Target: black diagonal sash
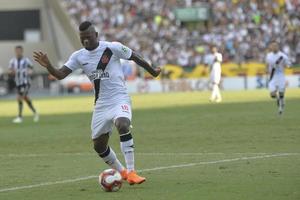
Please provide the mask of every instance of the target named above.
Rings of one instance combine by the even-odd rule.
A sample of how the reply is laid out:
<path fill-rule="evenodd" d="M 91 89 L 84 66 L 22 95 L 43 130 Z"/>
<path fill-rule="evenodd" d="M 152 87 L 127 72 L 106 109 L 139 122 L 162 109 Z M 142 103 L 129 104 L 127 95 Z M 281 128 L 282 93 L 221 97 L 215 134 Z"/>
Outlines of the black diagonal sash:
<path fill-rule="evenodd" d="M 108 48 L 106 48 L 103 53 L 97 65 L 97 70 L 101 70 L 100 69 L 104 72 L 104 71 L 106 68 L 110 60 L 112 55 L 113 55 L 112 51 Z M 100 76 L 99 79 L 94 80 L 95 97 L 94 103 L 96 103 L 97 99 L 99 98 L 100 88 L 100 78 L 101 80 Z"/>
<path fill-rule="evenodd" d="M 269 81 L 271 81 L 275 73 L 276 68 L 274 66 L 271 71 Z M 275 63 L 276 65 L 280 64 L 281 60 L 282 62 L 283 56 L 279 56 L 281 57 L 277 59 Z"/>

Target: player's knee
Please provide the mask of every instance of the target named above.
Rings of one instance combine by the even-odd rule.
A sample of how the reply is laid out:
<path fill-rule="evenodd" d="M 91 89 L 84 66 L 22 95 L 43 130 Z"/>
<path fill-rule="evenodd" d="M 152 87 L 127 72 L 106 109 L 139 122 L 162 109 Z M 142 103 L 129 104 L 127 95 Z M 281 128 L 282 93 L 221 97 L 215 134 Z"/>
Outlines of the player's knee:
<path fill-rule="evenodd" d="M 21 100 L 21 103 L 23 99 L 22 96 L 18 95 L 17 97 L 17 101 L 20 102 Z"/>
<path fill-rule="evenodd" d="M 94 146 L 94 150 L 99 154 L 100 154 L 107 150 L 109 136 L 108 132 L 107 134 L 103 134 L 99 137 L 93 140 Z"/>
<path fill-rule="evenodd" d="M 284 92 L 279 92 L 279 96 L 280 98 L 284 98 Z"/>
<path fill-rule="evenodd" d="M 271 92 L 270 95 L 271 98 L 277 98 L 276 92 Z"/>
<path fill-rule="evenodd" d="M 29 97 L 28 96 L 24 96 L 24 101 L 26 101 L 26 103 L 30 103 L 31 101 Z"/>
<path fill-rule="evenodd" d="M 130 124 L 130 120 L 126 118 L 118 118 L 116 121 L 116 127 L 119 133 L 120 134 L 124 134 L 129 132 Z"/>
<path fill-rule="evenodd" d="M 94 150 L 99 154 L 100 154 L 106 151 L 107 147 L 107 145 L 97 142 L 94 142 Z"/>

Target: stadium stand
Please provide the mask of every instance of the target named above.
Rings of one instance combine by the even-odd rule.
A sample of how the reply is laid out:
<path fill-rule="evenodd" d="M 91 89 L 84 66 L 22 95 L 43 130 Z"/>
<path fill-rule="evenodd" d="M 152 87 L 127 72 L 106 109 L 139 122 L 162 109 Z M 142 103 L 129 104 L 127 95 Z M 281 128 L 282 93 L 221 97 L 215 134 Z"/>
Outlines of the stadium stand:
<path fill-rule="evenodd" d="M 113 41 L 118 40 L 137 50 L 143 52 L 146 57 L 156 63 L 162 65 L 167 63 L 174 64 L 179 64 L 182 66 L 189 66 L 197 64 L 203 61 L 203 54 L 208 48 L 208 44 L 213 43 L 217 44 L 222 50 L 225 61 L 233 61 L 239 63 L 246 62 L 250 60 L 263 61 L 265 55 L 260 52 L 264 52 L 271 40 L 277 40 L 283 45 L 283 51 L 289 55 L 293 63 L 299 63 L 300 59 L 300 40 L 296 38 L 300 38 L 300 1 L 296 0 L 267 0 L 263 1 L 255 0 L 248 1 L 242 0 L 205 1 L 189 0 L 182 1 L 170 0 L 163 1 L 159 0 L 148 1 L 136 0 L 63 0 L 62 5 L 68 12 L 72 19 L 73 26 L 77 26 L 81 21 L 90 20 L 97 24 L 100 31 L 101 39 Z M 176 19 L 173 10 L 178 7 L 196 7 L 204 4 L 208 5 L 211 9 L 211 18 L 207 24 L 199 29 L 191 29 L 187 26 Z"/>

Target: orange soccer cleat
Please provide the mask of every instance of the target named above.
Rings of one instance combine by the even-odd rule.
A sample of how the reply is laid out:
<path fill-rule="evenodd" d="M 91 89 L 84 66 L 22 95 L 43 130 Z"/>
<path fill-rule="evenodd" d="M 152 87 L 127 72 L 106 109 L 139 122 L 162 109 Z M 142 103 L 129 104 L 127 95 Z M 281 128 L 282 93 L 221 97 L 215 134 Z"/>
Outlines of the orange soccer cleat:
<path fill-rule="evenodd" d="M 138 175 L 137 174 L 135 171 L 132 171 L 128 173 L 127 178 L 127 182 L 131 185 L 136 184 L 140 184 L 144 182 L 145 182 L 146 179 L 145 178 Z"/>
<path fill-rule="evenodd" d="M 125 169 L 120 172 L 120 173 L 122 177 L 123 180 L 127 180 L 128 175 L 128 171 Z"/>

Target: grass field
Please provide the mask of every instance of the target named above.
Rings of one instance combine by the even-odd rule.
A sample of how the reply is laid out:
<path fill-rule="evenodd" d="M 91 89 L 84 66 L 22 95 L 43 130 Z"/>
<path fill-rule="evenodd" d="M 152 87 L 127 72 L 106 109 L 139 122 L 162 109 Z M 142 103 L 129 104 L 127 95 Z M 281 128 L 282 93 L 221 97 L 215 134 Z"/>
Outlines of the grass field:
<path fill-rule="evenodd" d="M 41 121 L 34 124 L 27 107 L 25 113 L 25 123 L 17 125 L 10 123 L 18 108 L 14 100 L 0 100 L 0 200 L 41 200 L 92 200 L 121 199 L 125 200 L 164 199 L 179 200 L 183 199 L 224 200 L 300 200 L 300 90 L 287 90 L 286 111 L 280 118 L 277 114 L 275 103 L 268 98 L 268 91 L 224 92 L 224 102 L 220 104 L 208 104 L 209 93 L 205 92 L 141 95 L 133 95 L 133 131 L 136 149 L 136 166 L 148 180 L 143 185 L 131 186 L 125 183 L 120 191 L 115 193 L 104 193 L 97 184 L 97 174 L 107 167 L 93 152 L 90 137 L 90 123 L 93 97 L 72 97 L 37 99 L 34 102 L 41 114 Z M 120 153 L 118 136 L 114 132 L 110 144 L 116 152 Z M 118 154 L 122 162 L 123 157 Z"/>

